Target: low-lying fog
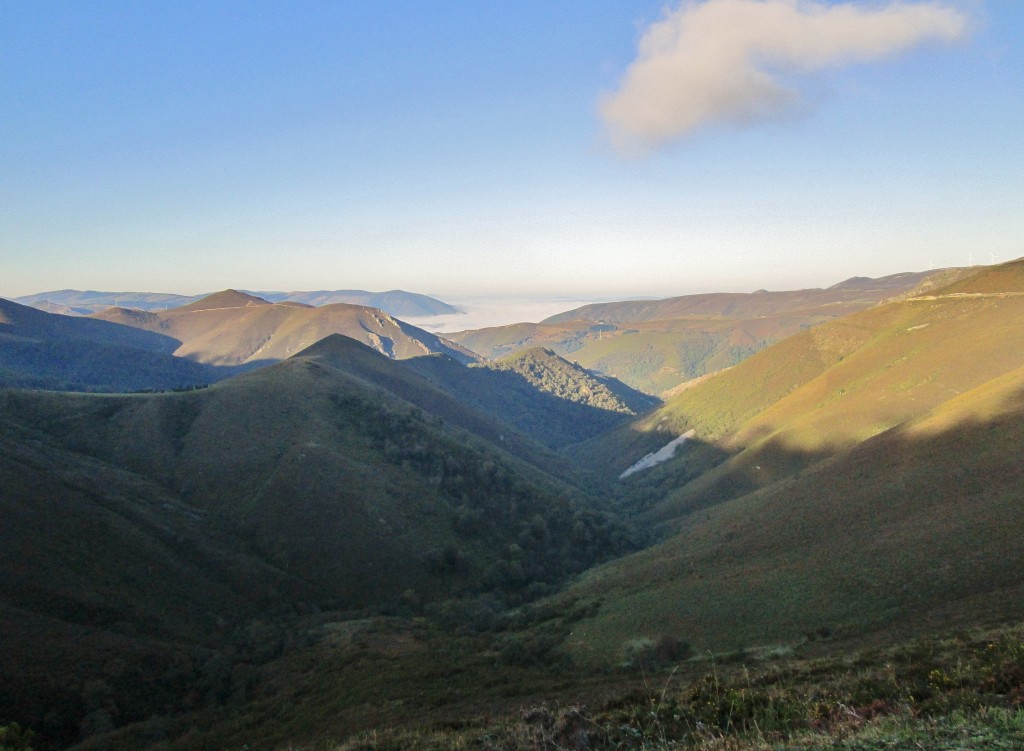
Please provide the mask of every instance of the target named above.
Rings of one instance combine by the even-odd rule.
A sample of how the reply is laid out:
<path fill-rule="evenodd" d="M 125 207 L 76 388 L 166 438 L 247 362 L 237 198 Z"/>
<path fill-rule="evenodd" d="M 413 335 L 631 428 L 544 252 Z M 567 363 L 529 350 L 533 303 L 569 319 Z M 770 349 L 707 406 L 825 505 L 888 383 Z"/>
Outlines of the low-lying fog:
<path fill-rule="evenodd" d="M 438 298 L 460 309 L 459 314 L 422 317 L 401 317 L 405 321 L 428 331 L 436 333 L 453 332 L 525 322 L 538 322 L 550 316 L 589 304 L 636 298 L 618 297 L 607 297 L 584 299 L 574 298 L 506 298 L 498 297 L 437 295 Z"/>

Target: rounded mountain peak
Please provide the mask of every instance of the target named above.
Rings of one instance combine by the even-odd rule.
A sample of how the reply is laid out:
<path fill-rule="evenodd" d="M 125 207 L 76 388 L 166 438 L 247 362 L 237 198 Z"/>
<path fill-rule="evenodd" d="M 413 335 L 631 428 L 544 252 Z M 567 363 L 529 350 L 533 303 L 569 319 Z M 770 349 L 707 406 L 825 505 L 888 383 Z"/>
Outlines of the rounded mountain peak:
<path fill-rule="evenodd" d="M 267 305 L 273 304 L 262 298 L 232 289 L 229 289 L 215 293 L 183 306 L 178 310 L 190 310 L 194 311 Z"/>

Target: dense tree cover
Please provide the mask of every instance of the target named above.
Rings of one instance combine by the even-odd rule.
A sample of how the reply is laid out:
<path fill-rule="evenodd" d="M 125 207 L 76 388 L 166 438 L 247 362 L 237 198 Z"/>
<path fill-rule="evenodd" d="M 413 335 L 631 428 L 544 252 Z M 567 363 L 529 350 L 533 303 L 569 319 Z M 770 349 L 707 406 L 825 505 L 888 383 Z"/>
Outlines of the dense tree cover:
<path fill-rule="evenodd" d="M 413 358 L 404 363 L 459 399 L 503 421 L 516 431 L 552 448 L 560 448 L 589 439 L 624 423 L 634 416 L 651 408 L 658 401 L 611 379 L 602 378 L 560 357 L 549 350 L 533 349 L 515 356 L 492 362 L 464 367 L 446 358 L 434 357 Z"/>
<path fill-rule="evenodd" d="M 427 552 L 423 562 L 431 571 L 465 574 L 466 592 L 482 588 L 514 602 L 522 599 L 532 587 L 534 597 L 571 574 L 634 547 L 635 535 L 596 499 L 585 499 L 577 492 L 465 435 L 456 436 L 445 429 L 442 421 L 416 408 L 404 408 L 382 397 L 337 396 L 334 403 L 354 421 L 355 432 L 370 442 L 387 462 L 424 478 L 444 502 L 454 537 L 450 545 Z"/>

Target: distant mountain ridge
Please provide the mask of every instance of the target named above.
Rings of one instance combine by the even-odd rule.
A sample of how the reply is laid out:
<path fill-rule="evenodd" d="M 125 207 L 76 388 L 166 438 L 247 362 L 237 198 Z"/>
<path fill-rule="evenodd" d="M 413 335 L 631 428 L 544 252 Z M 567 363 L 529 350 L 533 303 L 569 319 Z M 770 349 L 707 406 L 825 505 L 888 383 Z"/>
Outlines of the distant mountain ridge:
<path fill-rule="evenodd" d="M 208 293 L 192 296 L 169 293 L 84 291 L 71 289 L 64 289 L 11 298 L 15 302 L 50 312 L 68 315 L 90 315 L 114 306 L 149 311 L 156 311 L 183 306 L 208 297 Z M 440 300 L 426 295 L 398 290 L 375 292 L 360 290 L 335 290 L 275 292 L 247 291 L 251 294 L 271 302 L 291 301 L 316 306 L 340 303 L 352 304 L 378 308 L 397 317 L 421 317 L 457 313 L 458 309 Z"/>
<path fill-rule="evenodd" d="M 713 293 L 688 295 L 658 300 L 642 300 L 591 304 L 549 317 L 541 322 L 546 324 L 580 320 L 616 323 L 623 323 L 696 317 L 752 318 L 821 309 L 826 306 L 841 306 L 846 309 L 862 305 L 875 304 L 886 298 L 909 289 L 914 289 L 937 272 L 907 272 L 879 278 L 854 277 L 824 289 L 807 289 L 777 292 L 762 290 L 752 293 Z"/>
<path fill-rule="evenodd" d="M 142 312 L 121 308 L 111 308 L 89 317 L 162 334 L 179 342 L 174 354 L 211 365 L 230 366 L 263 364 L 288 358 L 331 334 L 344 334 L 368 345 L 391 358 L 400 359 L 438 352 L 446 354 L 462 362 L 477 361 L 478 356 L 459 345 L 400 320 L 381 310 L 364 306 L 336 303 L 316 307 L 293 301 L 274 303 L 254 295 L 236 290 L 225 290 L 178 307 L 166 310 Z"/>
<path fill-rule="evenodd" d="M 592 304 L 552 316 L 539 323 L 523 323 L 445 334 L 449 338 L 492 360 L 534 347 L 545 347 L 576 361 L 591 371 L 614 377 L 648 394 L 659 395 L 695 378 L 732 366 L 768 345 L 808 328 L 875 305 L 883 300 L 932 288 L 971 271 L 962 269 L 897 274 L 877 279 L 855 277 L 827 288 L 780 292 L 720 293 L 681 296 L 660 300 L 640 300 Z"/>

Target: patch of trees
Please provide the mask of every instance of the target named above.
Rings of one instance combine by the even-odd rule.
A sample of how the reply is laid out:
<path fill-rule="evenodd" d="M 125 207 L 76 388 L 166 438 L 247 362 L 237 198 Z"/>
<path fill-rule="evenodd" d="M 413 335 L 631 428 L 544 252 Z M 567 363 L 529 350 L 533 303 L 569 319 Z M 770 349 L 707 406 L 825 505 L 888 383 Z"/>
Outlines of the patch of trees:
<path fill-rule="evenodd" d="M 447 505 L 453 541 L 447 546 L 427 553 L 422 563 L 432 574 L 463 574 L 471 589 L 491 591 L 512 604 L 542 595 L 569 575 L 636 547 L 636 534 L 616 516 L 566 486 L 557 485 L 537 471 L 520 464 L 467 435 L 446 432 L 439 420 L 414 407 L 406 408 L 387 401 L 338 396 L 334 398 L 360 436 L 370 441 L 386 462 L 422 476 Z"/>

